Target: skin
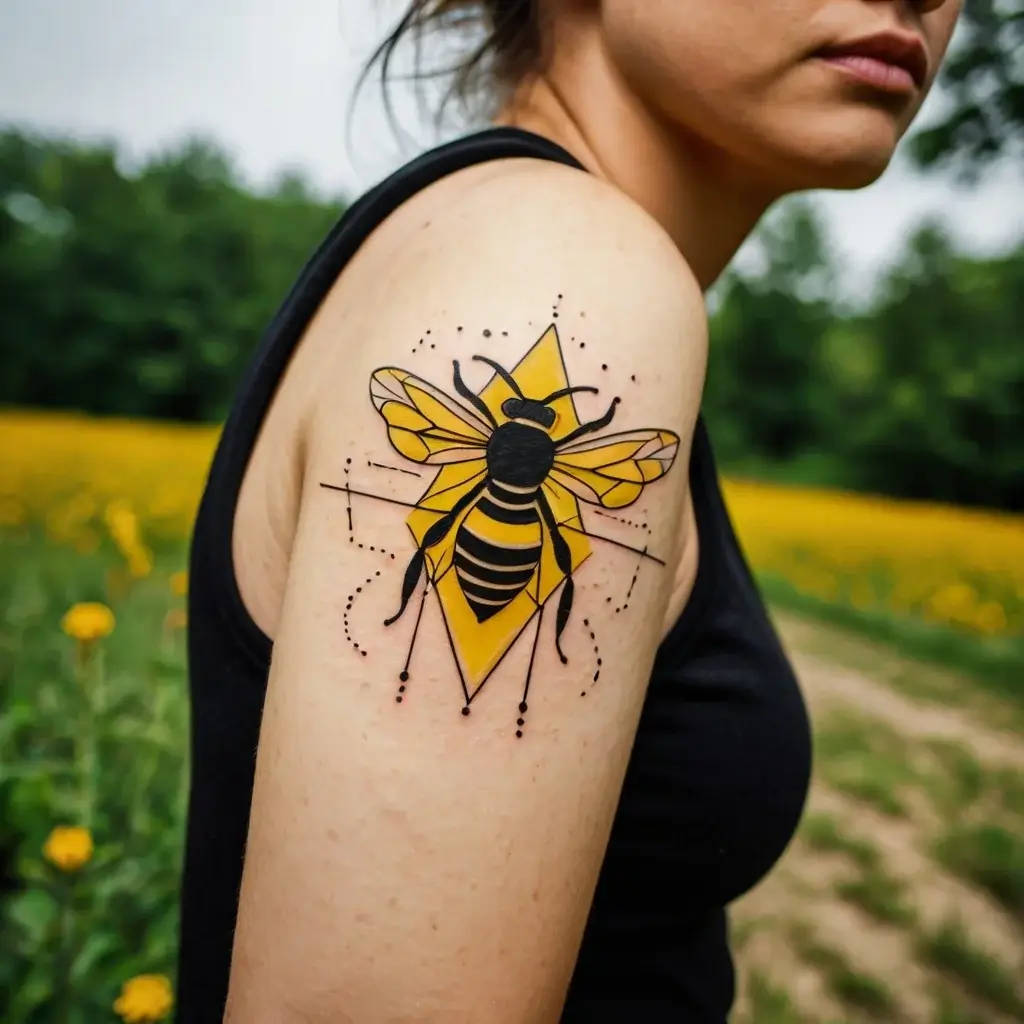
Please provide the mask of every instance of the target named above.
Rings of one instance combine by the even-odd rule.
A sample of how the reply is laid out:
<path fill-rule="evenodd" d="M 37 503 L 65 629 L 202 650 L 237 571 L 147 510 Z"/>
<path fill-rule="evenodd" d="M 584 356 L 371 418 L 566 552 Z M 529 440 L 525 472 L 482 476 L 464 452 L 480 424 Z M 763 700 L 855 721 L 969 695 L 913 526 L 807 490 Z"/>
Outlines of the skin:
<path fill-rule="evenodd" d="M 604 178 L 650 213 L 669 234 L 705 289 L 713 283 L 767 208 L 781 196 L 810 188 L 847 189 L 867 186 L 881 175 L 927 94 L 947 48 L 962 5 L 956 0 L 917 3 L 888 0 L 772 0 L 754 5 L 745 0 L 606 0 L 602 3 L 553 1 L 550 8 L 555 55 L 547 70 L 517 93 L 496 120 L 537 131 L 567 147 L 592 172 Z M 893 96 L 863 85 L 811 56 L 822 47 L 890 30 L 916 33 L 928 52 L 929 71 L 927 87 L 910 96 Z"/>
<path fill-rule="evenodd" d="M 553 60 L 517 91 L 498 119 L 542 133 L 570 149 L 592 174 L 530 159 L 482 164 L 446 178 L 407 202 L 373 233 L 331 288 L 287 368 L 247 469 L 236 513 L 233 549 L 238 586 L 253 619 L 276 642 L 262 727 L 226 1021 L 253 1024 L 310 1021 L 539 1024 L 558 1020 L 607 841 L 656 649 L 690 595 L 699 549 L 685 468 L 703 387 L 707 329 L 702 297 L 767 207 L 783 194 L 813 187 L 854 188 L 878 178 L 924 97 L 881 94 L 813 58 L 816 48 L 892 28 L 919 33 L 928 49 L 931 81 L 954 28 L 956 2 L 917 4 L 873 0 L 550 0 Z M 571 384 L 601 384 L 585 414 L 600 415 L 612 395 L 624 395 L 614 429 L 662 428 L 682 438 L 676 465 L 636 507 L 650 524 L 649 545 L 666 560 L 665 570 L 645 572 L 632 595 L 628 629 L 603 610 L 606 587 L 625 591 L 636 562 L 600 554 L 577 577 L 576 627 L 586 614 L 602 642 L 602 690 L 578 702 L 592 667 L 578 656 L 561 666 L 548 636 L 538 646 L 527 738 L 516 741 L 508 703 L 516 683 L 499 681 L 466 719 L 459 714 L 449 648 L 435 630 L 418 640 L 416 684 L 396 714 L 392 652 L 407 640 L 406 624 L 372 627 L 396 611 L 398 574 L 368 587 L 359 606 L 371 656 L 355 657 L 337 625 L 353 580 L 368 573 L 366 558 L 345 542 L 345 502 L 318 485 L 338 481 L 345 458 L 396 461 L 366 390 L 375 367 L 405 367 L 451 393 L 452 357 L 461 359 L 472 388 L 486 380 L 473 353 L 511 365 L 536 338 L 558 292 L 567 296 L 563 322 L 586 323 L 586 351 L 565 351 Z M 415 550 L 401 516 L 379 506 L 360 518 L 360 541 L 394 550 L 403 566 Z M 439 346 L 410 355 L 410 344 L 429 327 Z"/>

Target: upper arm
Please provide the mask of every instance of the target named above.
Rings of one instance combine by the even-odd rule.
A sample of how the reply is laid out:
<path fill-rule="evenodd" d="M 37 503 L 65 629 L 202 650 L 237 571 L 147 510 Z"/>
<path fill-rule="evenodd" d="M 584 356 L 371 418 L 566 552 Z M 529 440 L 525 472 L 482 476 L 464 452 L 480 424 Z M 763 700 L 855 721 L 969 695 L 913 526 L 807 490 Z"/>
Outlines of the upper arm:
<path fill-rule="evenodd" d="M 666 238 L 643 215 L 584 175 L 542 168 L 498 177 L 450 210 L 447 227 L 417 232 L 345 302 L 344 323 L 328 301 L 311 329 L 330 336 L 307 419 L 301 508 L 265 705 L 229 1000 L 231 1020 L 555 1021 L 559 1015 L 607 840 L 660 632 L 680 546 L 689 449 L 703 379 L 705 315 L 699 291 Z M 545 432 L 527 423 L 516 437 L 500 431 L 509 387 L 479 355 L 507 369 L 527 399 L 540 400 L 568 385 L 599 388 L 550 402 L 558 420 Z M 528 498 L 533 479 L 543 479 L 537 503 L 480 506 L 488 480 L 500 477 Z M 608 416 L 612 419 L 565 444 L 568 433 Z"/>

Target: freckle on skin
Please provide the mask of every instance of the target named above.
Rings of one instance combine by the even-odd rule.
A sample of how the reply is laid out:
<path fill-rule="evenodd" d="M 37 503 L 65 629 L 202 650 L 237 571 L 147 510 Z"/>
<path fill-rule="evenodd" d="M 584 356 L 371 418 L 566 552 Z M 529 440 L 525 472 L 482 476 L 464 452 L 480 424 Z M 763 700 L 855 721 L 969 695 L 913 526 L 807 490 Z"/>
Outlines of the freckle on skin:
<path fill-rule="evenodd" d="M 326 834 L 328 839 L 332 841 L 336 841 L 339 837 L 339 833 L 333 828 L 328 828 Z"/>

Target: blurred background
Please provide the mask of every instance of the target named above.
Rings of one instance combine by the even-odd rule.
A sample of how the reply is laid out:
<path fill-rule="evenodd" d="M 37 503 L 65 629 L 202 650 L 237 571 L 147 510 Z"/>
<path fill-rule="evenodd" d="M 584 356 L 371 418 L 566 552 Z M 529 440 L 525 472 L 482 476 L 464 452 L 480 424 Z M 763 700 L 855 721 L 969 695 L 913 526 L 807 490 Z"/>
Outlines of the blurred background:
<path fill-rule="evenodd" d="M 142 6 L 109 0 L 9 0 L 0 7 L 0 1016 L 7 1023 L 162 1019 L 171 1005 L 188 745 L 184 654 L 187 539 L 205 471 L 236 381 L 266 324 L 311 252 L 353 197 L 418 150 L 466 128 L 455 122 L 436 128 L 411 88 L 393 96 L 401 133 L 389 127 L 374 79 L 352 104 L 359 68 L 396 13 L 369 0 L 309 0 L 298 7 L 264 0 L 150 0 Z M 863 193 L 801 196 L 775 208 L 710 295 L 712 345 L 705 408 L 737 526 L 791 651 L 816 722 L 816 779 L 801 832 L 774 875 L 735 906 L 735 939 L 742 987 L 736 1022 L 903 1021 L 972 1024 L 1024 1021 L 1024 67 L 1024 1 L 970 0 L 944 77 L 890 172 Z"/>

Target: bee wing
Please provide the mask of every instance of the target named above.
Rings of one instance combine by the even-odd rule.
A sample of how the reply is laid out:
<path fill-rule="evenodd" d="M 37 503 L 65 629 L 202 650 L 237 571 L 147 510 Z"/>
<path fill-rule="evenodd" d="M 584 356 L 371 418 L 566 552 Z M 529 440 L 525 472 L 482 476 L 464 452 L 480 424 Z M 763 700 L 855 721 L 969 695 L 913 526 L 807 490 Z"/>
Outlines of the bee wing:
<path fill-rule="evenodd" d="M 413 462 L 428 464 L 445 464 L 484 458 L 487 441 L 492 429 L 473 412 L 428 382 L 406 371 L 393 367 L 374 370 L 370 380 L 370 397 L 375 407 L 387 423 L 389 440 L 397 452 Z"/>
<path fill-rule="evenodd" d="M 678 450 L 679 436 L 670 431 L 650 429 L 630 431 L 578 441 L 558 450 L 550 476 L 583 501 L 607 508 L 623 508 L 636 501 L 645 485 L 665 475 L 673 463 Z"/>

